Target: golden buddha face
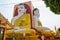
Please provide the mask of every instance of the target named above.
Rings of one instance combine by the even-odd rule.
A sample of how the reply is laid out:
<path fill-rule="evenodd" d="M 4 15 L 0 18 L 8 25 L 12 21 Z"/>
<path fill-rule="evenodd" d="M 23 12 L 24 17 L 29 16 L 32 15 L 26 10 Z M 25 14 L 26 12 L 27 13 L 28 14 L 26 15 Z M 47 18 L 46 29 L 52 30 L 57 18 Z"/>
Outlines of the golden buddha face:
<path fill-rule="evenodd" d="M 24 4 L 20 4 L 22 5 L 18 5 L 18 13 L 26 13 L 26 8 L 25 10 Z"/>

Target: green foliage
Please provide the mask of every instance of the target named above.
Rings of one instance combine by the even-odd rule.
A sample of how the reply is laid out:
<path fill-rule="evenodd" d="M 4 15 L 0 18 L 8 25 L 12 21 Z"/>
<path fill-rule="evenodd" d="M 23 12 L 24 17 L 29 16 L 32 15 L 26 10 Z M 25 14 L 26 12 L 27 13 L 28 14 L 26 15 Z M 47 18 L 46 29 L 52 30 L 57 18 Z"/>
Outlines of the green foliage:
<path fill-rule="evenodd" d="M 60 0 L 44 0 L 45 3 L 47 7 L 50 7 L 50 10 L 56 14 L 60 14 Z"/>
<path fill-rule="evenodd" d="M 58 32 L 60 32 L 60 28 L 58 28 Z"/>

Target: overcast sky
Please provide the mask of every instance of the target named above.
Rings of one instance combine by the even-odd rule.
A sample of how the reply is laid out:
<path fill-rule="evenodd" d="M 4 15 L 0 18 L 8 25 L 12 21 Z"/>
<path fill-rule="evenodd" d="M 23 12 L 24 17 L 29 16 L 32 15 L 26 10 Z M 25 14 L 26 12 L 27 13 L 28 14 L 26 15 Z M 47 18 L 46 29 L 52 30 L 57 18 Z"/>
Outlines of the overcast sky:
<path fill-rule="evenodd" d="M 23 3 L 24 2 L 31 1 L 34 7 L 39 9 L 40 13 L 40 18 L 39 18 L 42 23 L 44 27 L 47 27 L 51 29 L 52 30 L 54 30 L 54 26 L 57 26 L 57 28 L 60 27 L 60 15 L 56 15 L 52 12 L 51 12 L 49 8 L 46 7 L 45 3 L 41 0 L 0 0 L 0 11 L 3 15 L 4 16 L 11 22 L 12 17 L 13 13 L 13 9 L 15 4 Z"/>

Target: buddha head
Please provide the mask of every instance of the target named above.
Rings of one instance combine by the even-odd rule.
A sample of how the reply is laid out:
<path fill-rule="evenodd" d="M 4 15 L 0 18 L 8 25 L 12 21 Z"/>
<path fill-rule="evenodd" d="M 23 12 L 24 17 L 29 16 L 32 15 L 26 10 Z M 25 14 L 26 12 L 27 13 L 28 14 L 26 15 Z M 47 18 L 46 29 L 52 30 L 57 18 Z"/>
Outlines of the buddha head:
<path fill-rule="evenodd" d="M 30 14 L 31 14 L 31 9 L 29 5 L 25 3 L 21 3 L 14 6 L 14 12 L 13 17 L 17 16 L 17 15 L 22 13 L 25 14 L 23 13 Z M 19 10 L 20 10 L 20 11 L 19 12 Z"/>
<path fill-rule="evenodd" d="M 39 11 L 38 7 L 37 9 L 36 7 L 33 11 L 33 15 L 39 17 L 40 16 Z"/>
<path fill-rule="evenodd" d="M 20 3 L 18 6 L 18 14 L 21 13 L 26 13 L 26 11 L 25 7 L 23 3 Z"/>

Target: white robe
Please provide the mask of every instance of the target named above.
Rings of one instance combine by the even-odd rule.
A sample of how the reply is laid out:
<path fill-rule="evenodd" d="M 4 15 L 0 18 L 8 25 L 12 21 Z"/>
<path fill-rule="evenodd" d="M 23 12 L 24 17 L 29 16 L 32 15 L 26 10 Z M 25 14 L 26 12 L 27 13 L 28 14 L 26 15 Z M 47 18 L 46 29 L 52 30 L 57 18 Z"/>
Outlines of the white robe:
<path fill-rule="evenodd" d="M 14 25 L 15 20 L 16 20 L 23 15 L 23 13 L 19 13 L 17 16 L 13 17 L 12 21 L 12 25 Z"/>
<path fill-rule="evenodd" d="M 39 20 L 37 16 L 34 16 L 34 26 L 37 27 L 38 27 L 38 20 Z"/>

